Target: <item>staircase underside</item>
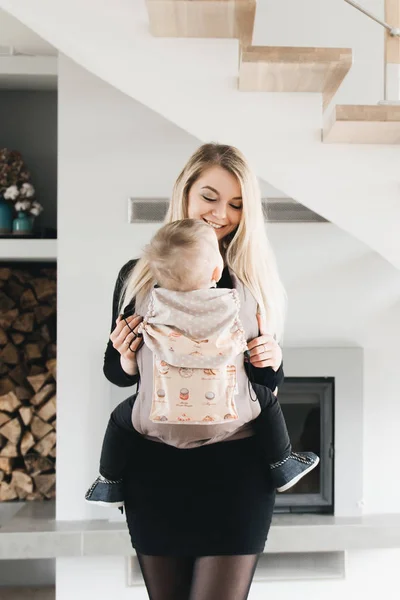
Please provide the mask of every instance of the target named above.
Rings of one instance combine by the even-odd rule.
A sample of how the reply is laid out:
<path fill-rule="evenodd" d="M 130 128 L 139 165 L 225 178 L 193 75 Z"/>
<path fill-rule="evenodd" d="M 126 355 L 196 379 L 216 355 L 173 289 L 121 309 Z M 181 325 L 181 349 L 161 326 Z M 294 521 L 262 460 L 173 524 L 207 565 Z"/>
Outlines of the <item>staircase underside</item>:
<path fill-rule="evenodd" d="M 335 143 L 380 144 L 400 144 L 400 105 L 380 105 L 376 106 L 354 105 L 338 105 L 327 119 L 324 125 L 323 136 L 324 142 Z"/>
<path fill-rule="evenodd" d="M 7 10 L 66 56 L 112 86 L 145 105 L 201 141 L 219 141 L 237 146 L 248 158 L 258 176 L 367 244 L 400 269 L 400 242 L 398 232 L 400 217 L 398 178 L 400 159 L 397 146 L 373 147 L 341 146 L 321 143 L 321 101 L 315 94 L 243 93 L 233 86 L 238 74 L 237 42 L 233 40 L 190 40 L 160 39 L 150 35 L 145 1 L 104 0 L 104 10 L 94 12 L 92 2 L 83 3 L 79 0 L 60 0 L 56 3 L 46 0 L 0 0 L 0 7 Z M 63 74 L 61 68 L 59 92 L 63 93 Z M 79 14 L 79 30 L 75 29 Z"/>

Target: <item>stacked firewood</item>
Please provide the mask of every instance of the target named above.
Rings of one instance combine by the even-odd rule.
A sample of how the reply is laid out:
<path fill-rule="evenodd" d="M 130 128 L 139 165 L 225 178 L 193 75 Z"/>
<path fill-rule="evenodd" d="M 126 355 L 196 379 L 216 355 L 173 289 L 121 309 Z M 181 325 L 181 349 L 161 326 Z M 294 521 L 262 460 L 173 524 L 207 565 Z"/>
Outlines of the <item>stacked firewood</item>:
<path fill-rule="evenodd" d="M 56 419 L 56 271 L 55 267 L 43 268 L 32 264 L 14 268 L 0 267 L 0 501 L 49 499 L 55 497 Z"/>

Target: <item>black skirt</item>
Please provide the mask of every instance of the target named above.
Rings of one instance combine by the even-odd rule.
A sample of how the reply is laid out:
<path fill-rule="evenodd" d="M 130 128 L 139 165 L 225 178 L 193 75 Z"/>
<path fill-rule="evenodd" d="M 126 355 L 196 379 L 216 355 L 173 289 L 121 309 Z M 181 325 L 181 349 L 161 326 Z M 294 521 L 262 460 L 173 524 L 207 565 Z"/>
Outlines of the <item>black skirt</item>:
<path fill-rule="evenodd" d="M 275 499 L 275 494 L 266 466 L 263 462 L 254 437 L 233 441 L 221 442 L 193 449 L 179 449 L 140 437 L 135 446 L 135 455 L 125 476 L 125 503 L 126 517 L 133 547 L 137 552 L 148 555 L 181 556 L 203 556 L 257 554 L 263 551 L 270 526 Z"/>

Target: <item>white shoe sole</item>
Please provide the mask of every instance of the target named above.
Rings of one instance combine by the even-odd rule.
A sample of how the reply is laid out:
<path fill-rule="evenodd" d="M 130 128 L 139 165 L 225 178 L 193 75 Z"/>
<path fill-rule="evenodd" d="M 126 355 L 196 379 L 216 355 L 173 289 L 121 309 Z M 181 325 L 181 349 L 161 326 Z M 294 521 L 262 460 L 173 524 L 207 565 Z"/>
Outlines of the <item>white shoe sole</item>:
<path fill-rule="evenodd" d="M 118 502 L 109 502 L 90 500 L 85 498 L 85 500 L 87 503 L 94 504 L 105 507 L 113 507 L 122 508 L 124 507 L 124 503 Z"/>
<path fill-rule="evenodd" d="M 278 492 L 284 492 L 286 491 L 295 485 L 306 475 L 310 472 L 319 464 L 320 460 L 318 456 L 317 455 L 317 460 L 309 467 L 308 468 L 286 484 L 285 485 L 278 488 L 277 489 Z"/>

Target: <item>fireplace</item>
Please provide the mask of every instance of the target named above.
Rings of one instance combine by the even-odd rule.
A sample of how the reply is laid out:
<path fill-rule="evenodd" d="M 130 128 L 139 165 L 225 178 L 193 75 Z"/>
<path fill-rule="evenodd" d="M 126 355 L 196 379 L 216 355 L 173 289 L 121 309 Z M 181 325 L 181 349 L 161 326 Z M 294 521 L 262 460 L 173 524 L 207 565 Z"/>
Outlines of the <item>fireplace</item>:
<path fill-rule="evenodd" d="M 277 494 L 275 512 L 318 513 L 328 513 L 333 514 L 334 502 L 333 480 L 334 476 L 334 377 L 306 377 L 302 378 L 294 377 L 287 377 L 279 390 L 279 399 L 285 418 L 294 451 L 312 451 L 320 457 L 320 464 L 296 485 L 285 493 Z"/>

